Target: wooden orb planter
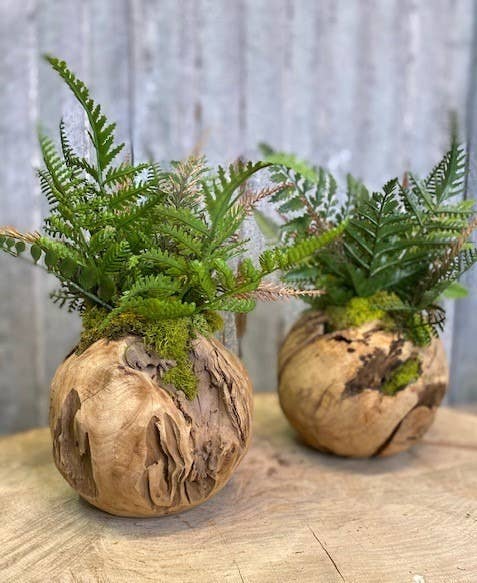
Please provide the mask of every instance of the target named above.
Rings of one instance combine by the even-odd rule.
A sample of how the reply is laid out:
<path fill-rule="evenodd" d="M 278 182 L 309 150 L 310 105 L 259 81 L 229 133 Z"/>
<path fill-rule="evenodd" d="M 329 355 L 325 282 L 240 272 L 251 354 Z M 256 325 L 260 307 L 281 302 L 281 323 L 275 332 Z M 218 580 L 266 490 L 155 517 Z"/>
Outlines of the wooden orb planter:
<path fill-rule="evenodd" d="M 238 359 L 214 339 L 200 336 L 193 341 L 191 357 L 198 382 L 198 395 L 189 401 L 183 393 L 161 383 L 161 373 L 170 363 L 147 351 L 139 337 L 129 336 L 116 341 L 99 340 L 80 355 L 71 354 L 58 369 L 52 382 L 50 410 L 50 427 L 53 439 L 54 460 L 59 471 L 80 496 L 98 508 L 115 515 L 140 517 L 164 515 L 189 509 L 209 499 L 226 484 L 247 450 L 251 427 L 252 387 L 246 372 Z"/>
<path fill-rule="evenodd" d="M 281 407 L 291 424 L 307 444 L 321 451 L 349 457 L 387 456 L 407 449 L 419 440 L 431 424 L 448 385 L 448 369 L 441 340 L 434 340 L 428 347 L 418 347 L 394 333 L 383 330 L 378 321 L 358 327 L 325 334 L 326 319 L 321 313 L 306 313 L 295 325 L 283 343 L 279 356 L 279 395 Z M 417 358 L 419 362 L 419 373 L 417 378 L 390 396 L 380 389 L 407 360 Z"/>

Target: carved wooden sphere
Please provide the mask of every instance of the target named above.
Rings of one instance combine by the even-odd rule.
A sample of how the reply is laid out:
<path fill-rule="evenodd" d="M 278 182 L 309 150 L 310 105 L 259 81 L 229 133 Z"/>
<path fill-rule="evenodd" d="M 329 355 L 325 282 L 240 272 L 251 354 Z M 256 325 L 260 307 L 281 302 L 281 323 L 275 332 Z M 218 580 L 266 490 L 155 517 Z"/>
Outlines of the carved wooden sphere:
<path fill-rule="evenodd" d="M 199 336 L 192 344 L 191 358 L 198 381 L 198 395 L 192 400 L 161 381 L 161 367 L 164 363 L 157 356 L 146 351 L 139 337 L 130 336 L 116 341 L 99 340 L 80 355 L 71 354 L 58 369 L 51 385 L 50 424 L 56 466 L 67 481 L 82 497 L 95 506 L 110 513 L 123 516 L 157 516 L 189 509 L 207 500 L 225 485 L 247 450 L 251 427 L 252 387 L 248 376 L 239 360 L 215 339 Z"/>
<path fill-rule="evenodd" d="M 291 424 L 307 444 L 319 450 L 343 456 L 358 457 L 385 456 L 405 450 L 421 438 L 431 424 L 448 385 L 448 369 L 441 340 L 433 340 L 428 347 L 418 347 L 396 334 L 382 329 L 378 322 L 325 334 L 325 317 L 316 312 L 305 314 L 294 326 L 284 341 L 279 354 L 279 395 L 281 407 Z M 385 394 L 381 389 L 401 366 L 411 359 L 418 361 L 418 377 L 392 395 Z"/>

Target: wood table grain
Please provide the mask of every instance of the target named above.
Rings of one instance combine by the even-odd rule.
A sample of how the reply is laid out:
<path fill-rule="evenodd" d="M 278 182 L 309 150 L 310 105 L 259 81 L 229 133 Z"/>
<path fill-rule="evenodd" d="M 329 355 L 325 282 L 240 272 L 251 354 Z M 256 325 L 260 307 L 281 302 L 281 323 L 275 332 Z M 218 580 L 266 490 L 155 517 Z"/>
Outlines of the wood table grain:
<path fill-rule="evenodd" d="M 60 476 L 52 464 L 48 429 L 40 429 L 0 439 L 0 582 L 181 582 L 280 583 L 284 582 L 423 583 L 477 582 L 477 416 L 444 408 L 439 411 L 435 424 L 423 442 L 410 451 L 391 458 L 365 461 L 335 458 L 317 453 L 298 442 L 279 409 L 275 395 L 256 396 L 255 435 L 252 447 L 231 482 L 211 501 L 186 513 L 158 519 L 128 519 L 109 516 L 81 501 Z"/>

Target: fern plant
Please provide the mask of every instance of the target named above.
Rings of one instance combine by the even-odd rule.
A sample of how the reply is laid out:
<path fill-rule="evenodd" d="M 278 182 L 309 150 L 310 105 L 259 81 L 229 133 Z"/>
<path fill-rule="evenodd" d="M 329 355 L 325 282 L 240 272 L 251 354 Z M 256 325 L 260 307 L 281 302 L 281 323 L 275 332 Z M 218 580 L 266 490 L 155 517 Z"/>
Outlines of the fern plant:
<path fill-rule="evenodd" d="M 347 327 L 377 316 L 402 330 L 417 344 L 427 344 L 442 328 L 445 316 L 440 300 L 444 294 L 459 296 L 465 292 L 457 282 L 458 278 L 477 261 L 477 252 L 469 237 L 477 225 L 472 201 L 464 200 L 467 157 L 464 148 L 453 141 L 449 151 L 423 181 L 410 172 L 401 182 L 396 178 L 387 182 L 380 192 L 371 193 L 360 181 L 348 174 L 346 193 L 339 193 L 336 180 L 325 168 L 311 166 L 289 155 L 264 147 L 265 160 L 272 164 L 272 181 L 287 185 L 272 196 L 284 221 L 280 229 L 280 239 L 291 245 L 330 231 L 346 220 L 342 235 L 327 248 L 318 250 L 308 261 L 285 272 L 284 279 L 304 289 L 322 287 L 327 294 L 303 298 L 314 307 L 327 311 L 332 327 Z"/>
<path fill-rule="evenodd" d="M 49 216 L 45 219 L 41 233 L 21 233 L 11 227 L 0 230 L 0 248 L 11 255 L 20 256 L 29 252 L 33 261 L 58 277 L 60 286 L 52 299 L 71 310 L 78 310 L 83 317 L 84 330 L 79 350 L 83 350 L 101 337 L 113 338 L 129 333 L 141 334 L 149 345 L 177 363 L 168 373 L 167 380 L 180 386 L 190 398 L 194 395 L 195 381 L 188 355 L 189 343 L 196 331 L 213 332 L 220 324 L 219 311 L 246 312 L 254 308 L 257 297 L 263 297 L 262 280 L 276 269 L 289 269 L 299 264 L 338 235 L 338 228 L 286 247 L 268 250 L 260 256 L 258 265 L 244 257 L 247 242 L 240 239 L 240 229 L 253 204 L 268 193 L 264 191 L 243 196 L 243 187 L 251 176 L 269 165 L 265 162 L 235 164 L 212 173 L 202 158 L 190 158 L 164 169 L 153 163 L 134 164 L 127 160 L 117 161 L 125 145 L 114 140 L 115 124 L 109 123 L 100 106 L 94 102 L 85 84 L 74 75 L 63 61 L 47 55 L 47 60 L 73 93 L 88 118 L 92 158 L 79 156 L 71 146 L 64 123 L 59 123 L 60 148 L 46 135 L 39 135 L 44 164 L 39 174 L 42 191 L 49 201 Z M 237 270 L 231 266 L 231 259 L 239 259 Z M 285 288 L 277 291 L 277 297 L 288 292 Z"/>

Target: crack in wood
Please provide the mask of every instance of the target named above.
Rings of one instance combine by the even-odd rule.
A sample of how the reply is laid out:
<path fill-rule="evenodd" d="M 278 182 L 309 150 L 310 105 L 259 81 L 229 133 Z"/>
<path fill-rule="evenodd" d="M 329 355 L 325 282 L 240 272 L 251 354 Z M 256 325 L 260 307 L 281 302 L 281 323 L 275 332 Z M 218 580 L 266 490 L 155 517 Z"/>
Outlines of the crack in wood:
<path fill-rule="evenodd" d="M 345 579 L 339 568 L 329 552 L 319 538 L 313 529 L 308 525 L 308 527 L 312 534 L 315 539 L 326 554 L 330 561 L 342 580 L 343 581 L 345 581 Z"/>

